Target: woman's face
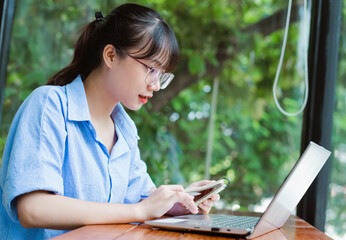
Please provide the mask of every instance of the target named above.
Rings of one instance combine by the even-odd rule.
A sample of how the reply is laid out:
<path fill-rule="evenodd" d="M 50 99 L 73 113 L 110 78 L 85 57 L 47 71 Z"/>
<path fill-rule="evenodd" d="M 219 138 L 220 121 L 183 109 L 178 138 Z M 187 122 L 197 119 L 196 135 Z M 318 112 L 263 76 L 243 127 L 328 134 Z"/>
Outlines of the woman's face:
<path fill-rule="evenodd" d="M 153 95 L 154 91 L 160 90 L 160 84 L 158 80 L 154 85 L 148 85 L 145 81 L 145 77 L 148 71 L 147 67 L 140 63 L 134 59 L 126 55 L 120 58 L 118 55 L 116 55 L 115 64 L 113 64 L 109 71 L 107 83 L 107 89 L 110 90 L 111 94 L 115 100 L 121 102 L 123 105 L 132 110 L 137 110 L 149 100 Z M 150 61 L 146 60 L 139 60 L 144 64 L 155 67 L 154 63 Z"/>

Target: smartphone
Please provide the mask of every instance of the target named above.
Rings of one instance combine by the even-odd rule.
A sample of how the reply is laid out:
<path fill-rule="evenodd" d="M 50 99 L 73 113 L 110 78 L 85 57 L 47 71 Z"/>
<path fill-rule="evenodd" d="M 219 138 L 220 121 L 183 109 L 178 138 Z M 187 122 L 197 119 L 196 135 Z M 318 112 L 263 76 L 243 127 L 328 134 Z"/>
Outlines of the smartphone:
<path fill-rule="evenodd" d="M 228 186 L 224 183 L 224 179 L 223 179 L 218 180 L 218 181 L 198 187 L 194 187 L 185 189 L 185 192 L 189 193 L 190 195 L 195 196 L 194 201 L 197 206 L 202 202 L 207 199 L 208 199 L 213 195 L 218 193 L 225 189 Z"/>

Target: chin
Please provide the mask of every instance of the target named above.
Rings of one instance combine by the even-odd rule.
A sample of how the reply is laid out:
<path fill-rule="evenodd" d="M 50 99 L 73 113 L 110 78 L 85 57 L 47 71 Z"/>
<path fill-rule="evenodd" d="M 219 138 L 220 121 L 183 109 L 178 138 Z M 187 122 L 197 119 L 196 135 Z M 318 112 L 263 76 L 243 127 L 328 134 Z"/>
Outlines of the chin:
<path fill-rule="evenodd" d="M 142 106 L 142 104 L 128 104 L 122 103 L 126 108 L 132 110 L 132 111 L 136 111 L 140 109 Z"/>

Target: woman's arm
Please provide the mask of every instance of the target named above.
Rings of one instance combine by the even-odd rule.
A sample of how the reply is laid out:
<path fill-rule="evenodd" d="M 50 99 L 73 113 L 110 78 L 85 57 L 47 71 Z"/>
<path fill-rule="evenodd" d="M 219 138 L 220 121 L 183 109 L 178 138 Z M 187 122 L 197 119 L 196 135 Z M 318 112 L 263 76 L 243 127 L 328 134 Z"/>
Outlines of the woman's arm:
<path fill-rule="evenodd" d="M 73 229 L 88 224 L 97 224 L 117 222 L 130 222 L 142 218 L 139 206 L 135 204 L 127 205 L 123 204 L 91 202 L 67 197 L 50 193 L 46 191 L 36 191 L 19 196 L 17 202 L 17 207 L 18 215 L 21 225 L 26 228 L 44 228 L 65 230 L 68 229 Z"/>
<path fill-rule="evenodd" d="M 184 192 L 183 187 L 179 185 L 168 185 L 166 186 L 161 186 L 152 193 L 150 197 L 138 203 L 134 204 L 104 203 L 93 202 L 76 199 L 50 193 L 46 191 L 36 191 L 22 195 L 17 198 L 17 209 L 20 222 L 25 228 L 44 228 L 65 230 L 72 229 L 85 225 L 92 224 L 100 224 L 121 223 L 138 222 L 159 217 L 163 215 L 178 201 L 185 206 L 193 213 L 198 213 L 197 209 L 193 202 L 191 196 Z"/>

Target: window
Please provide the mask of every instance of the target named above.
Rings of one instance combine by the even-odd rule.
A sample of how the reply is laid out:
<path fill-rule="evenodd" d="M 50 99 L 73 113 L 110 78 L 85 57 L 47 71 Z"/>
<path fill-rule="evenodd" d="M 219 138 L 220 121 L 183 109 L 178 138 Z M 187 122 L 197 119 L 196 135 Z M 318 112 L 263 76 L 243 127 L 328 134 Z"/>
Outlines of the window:
<path fill-rule="evenodd" d="M 345 178 L 346 166 L 346 143 L 345 139 L 346 133 L 346 81 L 345 83 L 346 75 L 346 48 L 345 50 L 346 42 L 346 3 L 344 0 L 343 9 L 342 28 L 340 34 L 339 60 L 338 69 L 338 75 L 336 83 L 336 99 L 333 128 L 333 157 L 330 187 L 330 192 L 328 201 L 327 212 L 326 233 L 336 239 L 346 239 L 346 200 L 346 182 Z"/>
<path fill-rule="evenodd" d="M 282 45 L 287 7 L 287 1 L 262 0 L 224 1 L 201 0 L 171 1 L 152 0 L 135 2 L 157 9 L 172 27 L 179 41 L 181 54 L 180 62 L 175 72 L 176 77 L 168 88 L 157 93 L 150 103 L 139 111 L 130 113 L 138 127 L 142 158 L 148 163 L 148 170 L 156 184 L 179 183 L 185 184 L 205 178 L 206 156 L 211 156 L 210 177 L 216 179 L 226 176 L 232 181 L 230 191 L 223 191 L 219 207 L 235 210 L 248 210 L 263 211 L 299 156 L 302 120 L 302 114 L 289 118 L 279 112 L 273 101 L 272 88 Z M 38 5 L 31 1 L 17 0 L 11 45 L 4 105 L 0 134 L 0 155 L 2 153 L 11 121 L 22 101 L 37 87 L 44 84 L 53 73 L 70 62 L 73 52 L 73 43 L 76 38 L 75 33 L 86 23 L 94 19 L 94 12 L 102 10 L 105 16 L 113 7 L 127 1 L 96 3 L 92 0 L 41 1 Z M 344 21 L 340 51 L 339 75 L 337 83 L 337 99 L 334 120 L 334 161 L 327 217 L 327 235 L 345 237 L 344 226 L 338 221 L 345 222 L 345 182 L 344 178 L 346 147 L 344 139 L 346 130 L 345 115 L 346 96 L 345 19 L 346 8 L 343 4 Z M 302 1 L 295 1 L 292 8 L 291 23 L 283 66 L 280 75 L 277 92 L 281 105 L 289 112 L 297 111 L 302 106 L 304 95 L 304 38 Z M 212 125 L 214 132 L 208 130 Z"/>

